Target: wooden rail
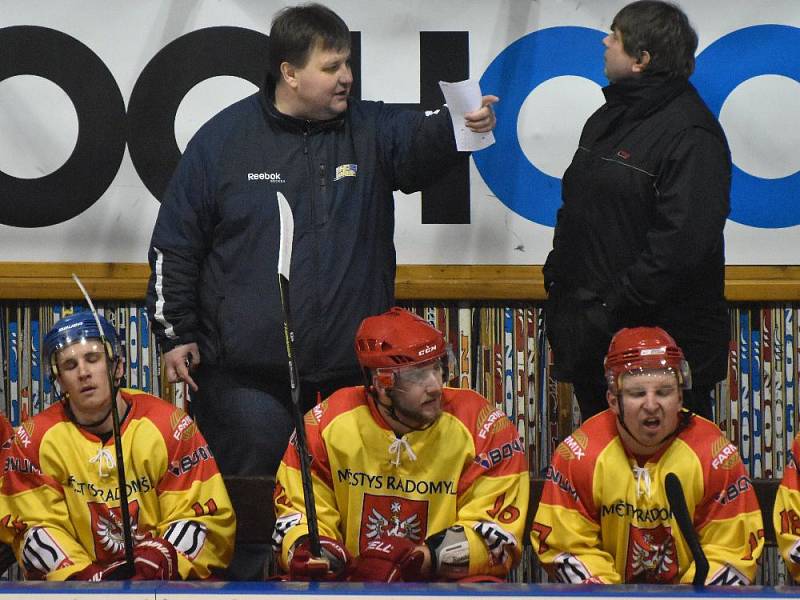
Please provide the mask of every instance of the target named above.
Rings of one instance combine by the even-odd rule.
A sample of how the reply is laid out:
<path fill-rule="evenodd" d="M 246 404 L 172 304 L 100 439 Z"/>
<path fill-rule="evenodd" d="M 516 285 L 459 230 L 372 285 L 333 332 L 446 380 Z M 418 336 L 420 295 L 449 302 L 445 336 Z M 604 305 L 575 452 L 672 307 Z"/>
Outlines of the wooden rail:
<path fill-rule="evenodd" d="M 78 274 L 92 297 L 101 300 L 143 300 L 150 271 L 148 265 L 140 263 L 74 263 L 0 262 L 0 300 L 75 300 L 81 298 L 79 290 L 70 277 L 73 272 Z M 399 265 L 396 278 L 396 295 L 399 300 L 535 301 L 544 299 L 543 278 L 540 265 Z M 731 302 L 760 301 L 800 301 L 800 266 L 771 266 L 730 266 L 726 268 L 726 297 Z"/>

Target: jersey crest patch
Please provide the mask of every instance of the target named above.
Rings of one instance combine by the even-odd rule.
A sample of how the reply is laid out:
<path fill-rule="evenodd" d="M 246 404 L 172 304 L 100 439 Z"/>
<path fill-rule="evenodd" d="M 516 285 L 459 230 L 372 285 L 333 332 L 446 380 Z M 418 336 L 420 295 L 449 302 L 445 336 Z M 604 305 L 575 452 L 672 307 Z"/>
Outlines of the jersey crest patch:
<path fill-rule="evenodd" d="M 122 527 L 121 507 L 111 507 L 101 502 L 90 502 L 87 504 L 91 517 L 91 529 L 94 539 L 95 553 L 98 562 L 110 562 L 120 558 L 124 550 L 124 539 Z M 139 506 L 138 501 L 135 500 L 129 503 L 129 514 L 132 534 L 135 539 L 138 526 Z"/>
<path fill-rule="evenodd" d="M 630 583 L 671 583 L 678 576 L 678 563 L 675 542 L 670 529 L 663 525 L 648 529 L 639 528 L 631 525 L 629 531 L 627 566 L 625 582 Z"/>
<path fill-rule="evenodd" d="M 364 494 L 359 542 L 359 551 L 363 551 L 368 543 L 391 536 L 408 538 L 412 541 L 421 543 L 426 537 L 428 502 L 391 496 L 381 496 L 369 494 Z"/>

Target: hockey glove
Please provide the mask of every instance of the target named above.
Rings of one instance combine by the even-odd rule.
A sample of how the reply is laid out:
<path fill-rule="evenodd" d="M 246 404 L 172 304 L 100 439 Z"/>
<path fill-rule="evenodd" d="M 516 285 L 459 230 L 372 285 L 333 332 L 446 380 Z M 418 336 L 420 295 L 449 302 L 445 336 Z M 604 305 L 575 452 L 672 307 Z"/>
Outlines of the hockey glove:
<path fill-rule="evenodd" d="M 126 569 L 122 568 L 126 564 L 126 560 L 120 560 L 107 565 L 103 565 L 96 563 L 92 563 L 82 570 L 72 574 L 66 579 L 70 581 L 111 581 L 123 579 L 123 575 Z M 30 574 L 26 573 L 26 579 L 33 579 Z"/>
<path fill-rule="evenodd" d="M 325 536 L 320 536 L 321 557 L 312 556 L 307 536 L 301 538 L 295 545 L 289 556 L 289 579 L 304 581 L 312 580 L 319 581 L 340 581 L 346 577 L 351 561 L 350 555 L 345 547 L 338 541 Z"/>
<path fill-rule="evenodd" d="M 420 547 L 408 538 L 400 537 L 389 537 L 370 542 L 357 559 L 349 580 L 354 581 L 392 582 L 399 581 L 421 581 L 426 580 L 422 573 L 424 554 Z"/>
<path fill-rule="evenodd" d="M 172 544 L 162 538 L 152 537 L 137 543 L 134 549 L 134 565 L 135 571 L 132 580 L 177 580 L 181 578 L 178 569 L 177 551 Z"/>

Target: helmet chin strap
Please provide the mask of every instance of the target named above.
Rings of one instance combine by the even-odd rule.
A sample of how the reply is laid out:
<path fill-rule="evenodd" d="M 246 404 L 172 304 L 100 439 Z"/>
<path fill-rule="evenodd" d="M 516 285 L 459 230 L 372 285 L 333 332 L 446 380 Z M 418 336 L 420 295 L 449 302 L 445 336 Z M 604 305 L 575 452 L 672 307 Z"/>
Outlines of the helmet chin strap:
<path fill-rule="evenodd" d="M 95 421 L 88 423 L 83 423 L 79 421 L 72 410 L 67 397 L 66 406 L 66 411 L 71 421 L 80 427 L 85 428 L 93 428 L 98 426 L 105 422 L 108 418 L 111 413 L 112 409 L 110 404 L 106 413 L 99 419 Z"/>

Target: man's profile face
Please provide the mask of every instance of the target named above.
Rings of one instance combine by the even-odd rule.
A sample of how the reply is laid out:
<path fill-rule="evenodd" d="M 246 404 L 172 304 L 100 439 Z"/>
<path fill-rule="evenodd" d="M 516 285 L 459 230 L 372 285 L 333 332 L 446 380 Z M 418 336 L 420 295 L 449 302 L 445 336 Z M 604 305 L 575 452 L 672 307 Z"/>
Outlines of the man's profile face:
<path fill-rule="evenodd" d="M 429 426 L 442 414 L 442 395 L 444 383 L 444 371 L 441 358 L 423 365 L 410 367 L 396 371 L 395 382 L 391 397 L 395 412 L 406 422 L 418 428 L 423 428 Z"/>
<path fill-rule="evenodd" d="M 634 77 L 639 73 L 635 67 L 638 63 L 636 58 L 627 54 L 623 46 L 622 34 L 618 29 L 614 29 L 603 39 L 603 43 L 606 49 L 604 55 L 604 72 L 609 81 L 613 83 L 624 79 Z"/>
<path fill-rule="evenodd" d="M 295 103 L 296 107 L 292 116 L 312 120 L 327 120 L 335 117 L 347 110 L 347 102 L 353 80 L 350 64 L 350 49 L 339 50 L 322 48 L 321 43 L 316 43 L 310 52 L 306 65 L 295 69 L 296 90 Z"/>

